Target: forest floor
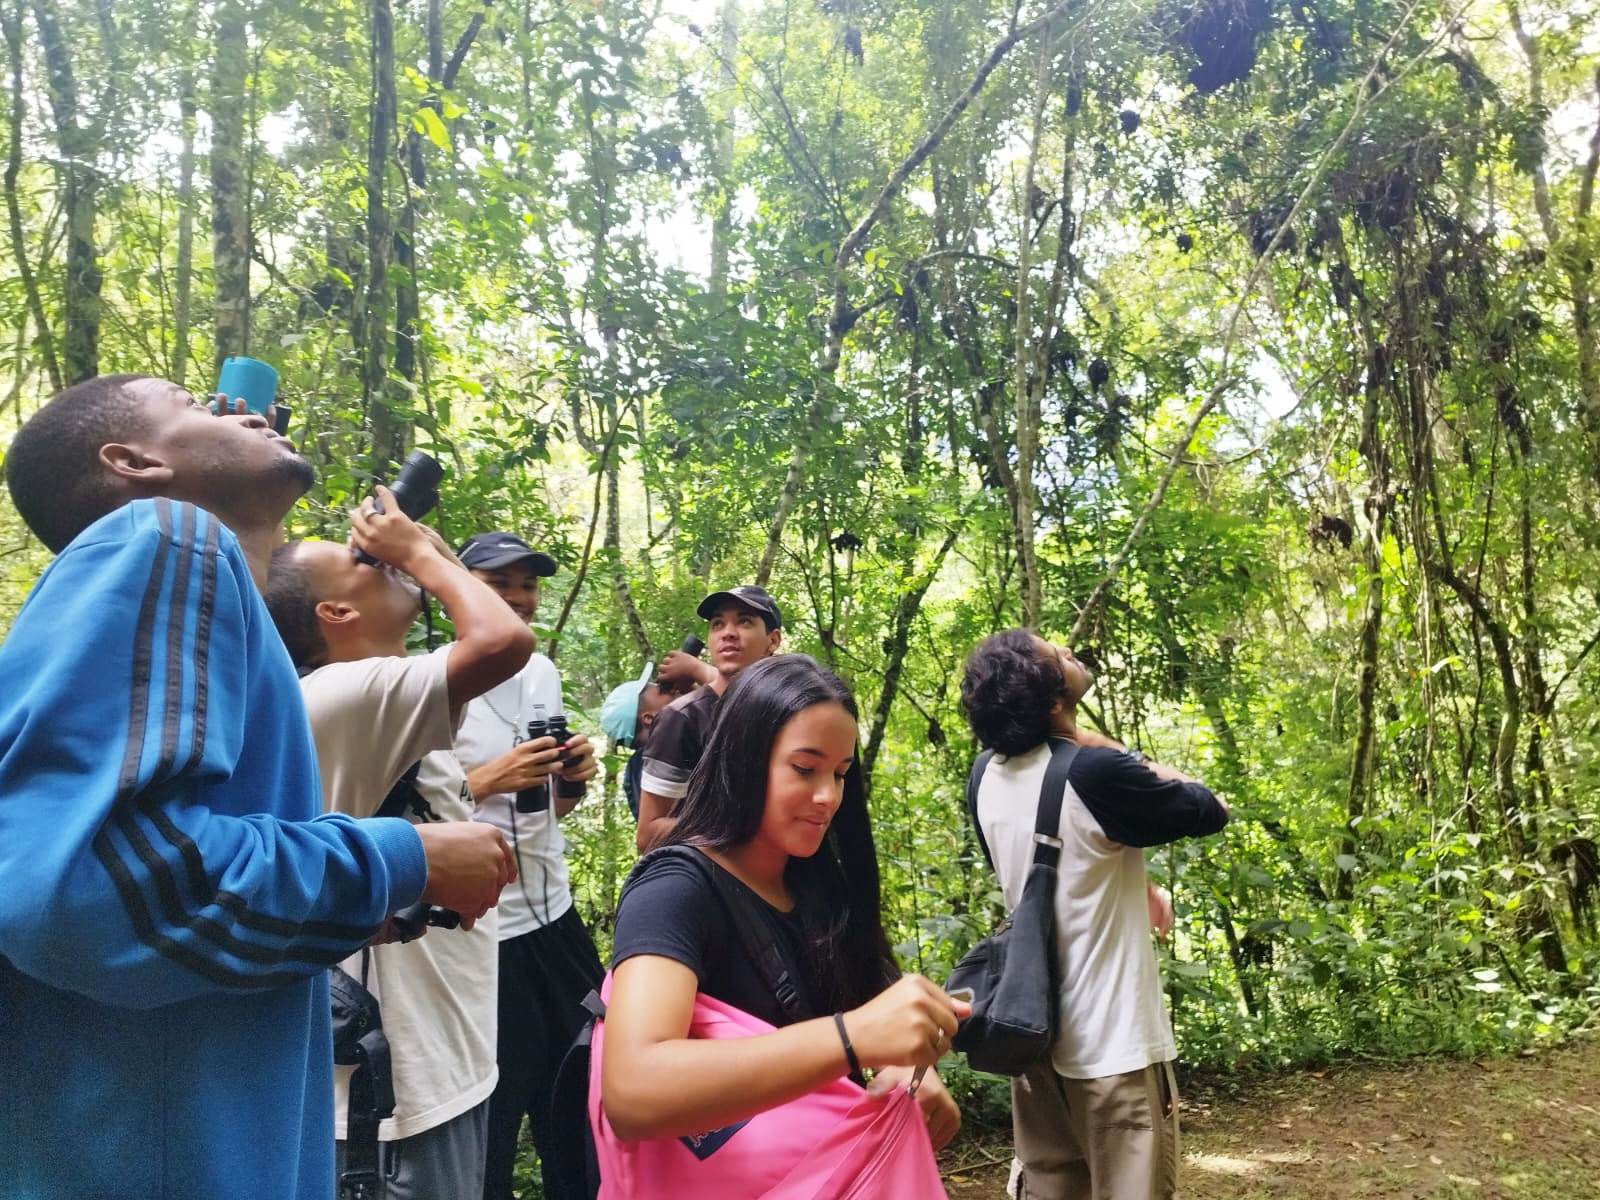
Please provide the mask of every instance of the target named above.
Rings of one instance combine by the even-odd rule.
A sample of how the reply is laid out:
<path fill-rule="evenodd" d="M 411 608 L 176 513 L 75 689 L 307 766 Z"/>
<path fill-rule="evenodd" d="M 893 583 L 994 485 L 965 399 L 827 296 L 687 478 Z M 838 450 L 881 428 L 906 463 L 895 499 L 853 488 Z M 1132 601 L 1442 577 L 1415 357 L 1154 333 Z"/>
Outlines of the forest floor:
<path fill-rule="evenodd" d="M 1181 1108 L 1184 1200 L 1558 1200 L 1600 1200 L 1600 1041 L 1589 1039 L 1543 1055 L 1471 1061 L 1432 1060 L 1377 1067 L 1357 1066 L 1189 1086 Z M 945 1179 L 952 1200 L 998 1200 L 1003 1197 L 1010 1159 L 1009 1140 L 997 1136 L 964 1138 L 944 1156 Z"/>

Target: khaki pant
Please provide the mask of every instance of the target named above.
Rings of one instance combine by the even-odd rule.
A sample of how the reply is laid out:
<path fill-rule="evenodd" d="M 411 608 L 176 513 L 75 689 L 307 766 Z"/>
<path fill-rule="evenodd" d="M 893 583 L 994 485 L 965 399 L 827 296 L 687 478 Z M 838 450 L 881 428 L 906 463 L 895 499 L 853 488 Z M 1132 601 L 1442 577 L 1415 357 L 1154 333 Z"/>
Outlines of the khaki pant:
<path fill-rule="evenodd" d="M 1176 1200 L 1179 1128 L 1175 1079 L 1169 1062 L 1120 1075 L 1082 1080 L 1062 1077 L 1047 1063 L 1012 1081 L 1015 1151 L 1021 1166 L 1017 1200 Z"/>

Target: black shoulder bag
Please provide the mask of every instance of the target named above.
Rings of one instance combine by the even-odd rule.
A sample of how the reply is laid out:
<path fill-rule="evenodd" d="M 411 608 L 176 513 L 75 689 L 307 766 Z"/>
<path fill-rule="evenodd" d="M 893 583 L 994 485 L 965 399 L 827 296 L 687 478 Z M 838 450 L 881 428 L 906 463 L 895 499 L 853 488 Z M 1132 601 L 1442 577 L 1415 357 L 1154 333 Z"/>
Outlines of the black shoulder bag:
<path fill-rule="evenodd" d="M 1060 974 L 1056 945 L 1055 899 L 1062 842 L 1059 836 L 1061 810 L 1069 767 L 1079 747 L 1071 741 L 1051 741 L 1052 751 L 1040 793 L 1035 824 L 1033 856 L 1019 904 L 994 933 L 980 942 L 957 964 L 946 985 L 947 991 L 972 990 L 972 1013 L 953 1038 L 953 1047 L 965 1053 L 973 1070 L 1016 1076 L 1048 1057 L 1056 1032 Z M 967 789 L 968 806 L 981 848 L 993 869 L 993 859 L 979 824 L 976 809 L 978 786 L 993 754 L 985 752 L 974 765 Z"/>
<path fill-rule="evenodd" d="M 596 991 L 590 991 L 581 1003 L 589 1015 L 560 1064 L 552 1090 L 550 1120 L 553 1131 L 550 1177 L 558 1200 L 594 1200 L 600 1185 L 598 1162 L 588 1118 L 588 1093 L 594 1023 L 605 1018 L 606 1006 Z M 672 857 L 691 864 L 711 881 L 747 954 L 789 1022 L 798 1022 L 814 1015 L 803 981 L 789 969 L 775 935 L 749 893 L 719 865 L 693 847 L 670 845 L 656 848 L 634 868 L 630 883 L 650 857 Z"/>

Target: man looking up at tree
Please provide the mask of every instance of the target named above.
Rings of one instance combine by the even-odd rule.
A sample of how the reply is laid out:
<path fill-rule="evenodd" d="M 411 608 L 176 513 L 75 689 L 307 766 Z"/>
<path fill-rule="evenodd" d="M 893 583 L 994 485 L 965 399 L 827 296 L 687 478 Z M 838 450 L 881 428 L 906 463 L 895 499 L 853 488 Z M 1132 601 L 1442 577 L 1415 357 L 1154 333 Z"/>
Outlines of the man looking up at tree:
<path fill-rule="evenodd" d="M 560 820 L 575 808 L 598 769 L 588 737 L 572 734 L 562 748 L 552 736 L 527 739 L 528 723 L 542 710 L 546 719 L 565 714 L 561 677 L 551 659 L 535 652 L 520 671 L 469 703 L 454 742 L 476 801 L 476 819 L 501 829 L 516 849 L 520 866 L 520 884 L 506 893 L 499 912 L 498 1060 L 500 1077 L 489 1104 L 487 1164 L 481 1193 L 492 1200 L 511 1197 L 520 1129 L 525 1115 L 546 1176 L 551 1158 L 550 1098 L 556 1070 L 587 1014 L 581 1002 L 604 974 L 592 939 L 573 903 Z M 471 536 L 460 548 L 461 561 L 484 586 L 498 596 L 504 615 L 526 629 L 537 616 L 540 581 L 555 574 L 557 562 L 510 532 L 492 531 Z M 517 792 L 544 787 L 546 804 L 538 811 L 518 812 Z"/>
<path fill-rule="evenodd" d="M 602 705 L 600 721 L 603 732 L 618 745 L 631 748 L 632 752 L 623 774 L 622 788 L 632 814 L 637 822 L 644 753 L 648 746 L 650 732 L 656 716 L 674 698 L 654 678 L 654 664 L 647 664 L 638 678 L 618 685 L 609 692 Z"/>
<path fill-rule="evenodd" d="M 1014 1141 L 1021 1167 L 1018 1200 L 1162 1199 L 1176 1196 L 1178 1152 L 1177 1098 L 1171 1062 L 1177 1055 L 1148 929 L 1155 910 L 1149 891 L 1142 848 L 1220 831 L 1229 810 L 1201 784 L 1078 725 L 1076 708 L 1094 678 L 1069 649 L 1052 645 L 1026 629 L 1016 629 L 990 636 L 970 655 L 962 683 L 962 703 L 976 736 L 994 755 L 979 779 L 975 807 L 979 831 L 1002 886 L 1008 909 L 1018 906 L 1033 855 L 1036 812 L 1054 741 L 1064 739 L 1081 747 L 1069 766 L 1058 836 L 1062 843 L 1056 904 L 1060 1028 L 1050 1058 L 1012 1083 Z"/>
<path fill-rule="evenodd" d="M 329 810 L 371 817 L 399 784 L 399 814 L 416 824 L 473 821 L 473 799 L 451 746 L 467 702 L 519 672 L 532 650 L 532 634 L 486 585 L 469 573 L 432 531 L 411 521 L 381 486 L 382 513 L 368 500 L 352 515 L 351 543 L 381 564 L 360 563 L 344 545 L 309 540 L 274 551 L 267 603 L 299 670 Z M 374 1168 L 381 1190 L 377 1197 L 474 1196 L 482 1189 L 490 1095 L 496 1084 L 497 935 L 493 915 L 474 926 L 481 912 L 464 912 L 461 930 L 437 931 L 414 942 L 378 945 L 343 964 L 377 999 L 387 1035 L 395 1108 L 377 1127 L 374 1147 L 370 1114 L 349 1111 L 357 1090 L 344 1069 L 336 1073 L 335 1126 L 343 1172 Z M 419 586 L 438 598 L 453 623 L 457 641 L 426 655 L 406 656 L 405 636 L 419 612 Z"/>
<path fill-rule="evenodd" d="M 641 854 L 649 851 L 676 823 L 671 811 L 686 793 L 689 777 L 703 752 L 719 701 L 740 670 L 777 652 L 782 639 L 782 621 L 779 607 L 765 589 L 754 585 L 743 585 L 709 594 L 698 606 L 697 615 L 708 621 L 707 640 L 711 666 L 718 672 L 711 681 L 668 705 L 656 718 L 643 764 L 636 844 Z"/>
<path fill-rule="evenodd" d="M 5 464 L 10 492 L 23 519 L 58 556 L 39 580 L 0 650 L 0 1070 L 12 1085 L 0 1162 L 5 1191 L 18 1196 L 248 1196 L 262 1200 L 329 1200 L 334 1188 L 330 1011 L 326 969 L 374 937 L 390 913 L 418 900 L 472 912 L 493 902 L 507 874 L 501 840 L 473 827 L 417 829 L 404 821 L 322 817 L 317 765 L 294 670 L 258 594 L 284 516 L 313 480 L 309 464 L 259 416 L 215 417 L 180 386 L 150 377 L 101 376 L 67 388 L 36 413 L 13 440 Z"/>

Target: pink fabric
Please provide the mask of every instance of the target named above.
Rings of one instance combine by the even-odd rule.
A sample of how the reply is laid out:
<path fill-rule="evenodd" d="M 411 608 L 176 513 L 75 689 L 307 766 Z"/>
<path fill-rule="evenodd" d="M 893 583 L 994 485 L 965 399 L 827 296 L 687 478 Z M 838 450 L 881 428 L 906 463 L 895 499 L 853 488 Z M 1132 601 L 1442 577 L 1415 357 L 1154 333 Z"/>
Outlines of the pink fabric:
<path fill-rule="evenodd" d="M 873 1097 L 845 1076 L 783 1106 L 755 1115 L 703 1160 L 676 1137 L 629 1143 L 616 1137 L 600 1106 L 605 1022 L 598 1022 L 593 1036 L 588 1110 L 601 1174 L 600 1200 L 665 1200 L 686 1196 L 698 1200 L 864 1200 L 868 1197 L 902 1200 L 946 1200 L 924 1121 L 913 1098 L 902 1088 Z M 689 1037 L 734 1039 L 771 1032 L 774 1026 L 701 993 L 696 996 Z M 609 1002 L 611 979 L 607 975 L 601 994 Z"/>

